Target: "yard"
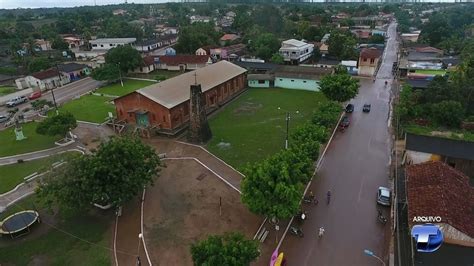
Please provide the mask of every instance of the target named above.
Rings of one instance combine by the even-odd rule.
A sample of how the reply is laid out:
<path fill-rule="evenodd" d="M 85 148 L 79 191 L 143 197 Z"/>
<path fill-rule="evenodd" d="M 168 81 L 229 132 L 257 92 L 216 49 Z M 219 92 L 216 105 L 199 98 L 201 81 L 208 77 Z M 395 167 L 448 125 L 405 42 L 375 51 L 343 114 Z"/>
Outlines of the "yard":
<path fill-rule="evenodd" d="M 91 95 L 85 95 L 78 99 L 66 103 L 60 107 L 60 111 L 65 111 L 69 112 L 73 114 L 77 120 L 99 123 L 104 122 L 108 116 L 108 111 L 115 115 L 115 107 L 111 102 L 113 98 L 101 96 Z"/>
<path fill-rule="evenodd" d="M 474 133 L 467 131 L 449 129 L 426 126 L 422 126 L 414 124 L 404 126 L 404 130 L 410 133 L 422 135 L 432 136 L 436 135 L 437 136 L 455 140 L 474 141 Z"/>
<path fill-rule="evenodd" d="M 153 265 L 192 265 L 192 261 L 190 249 L 191 245 L 197 241 L 207 238 L 210 234 L 219 234 L 237 231 L 242 233 L 249 238 L 253 237 L 263 219 L 251 213 L 241 202 L 239 193 L 231 188 L 209 171 L 193 160 L 168 160 L 154 186 L 148 186 L 144 206 L 144 235 Z M 268 258 L 271 254 L 271 250 L 262 246 L 262 257 Z M 222 208 L 220 214 L 219 207 L 220 198 L 222 203 Z M 274 247 L 273 243 L 267 240 L 271 247 Z"/>
<path fill-rule="evenodd" d="M 125 79 L 123 83 L 124 83 L 124 87 L 122 87 L 120 82 L 108 85 L 98 89 L 96 92 L 99 93 L 118 96 L 122 96 L 139 89 L 143 88 L 152 84 L 154 84 L 154 82 L 149 81 L 135 80 Z"/>
<path fill-rule="evenodd" d="M 448 72 L 445 70 L 437 70 L 423 69 L 419 69 L 414 72 L 418 74 L 435 75 L 444 75 Z"/>
<path fill-rule="evenodd" d="M 310 119 L 312 113 L 318 104 L 326 100 L 322 93 L 298 90 L 280 89 L 250 89 L 235 101 L 231 103 L 218 113 L 211 117 L 209 121 L 213 136 L 206 148 L 217 156 L 236 168 L 241 169 L 247 162 L 255 162 L 277 152 L 284 147 L 286 132 L 286 109 L 290 112 L 290 118 L 289 128 L 290 134 L 299 125 Z"/>
<path fill-rule="evenodd" d="M 18 163 L 7 165 L 0 166 L 0 194 L 7 192 L 11 190 L 24 181 L 24 177 L 32 174 L 36 172 L 40 173 L 44 171 L 55 162 L 62 160 L 66 156 L 72 156 L 76 153 L 70 153 L 57 155 L 34 160 L 30 161 L 26 161 L 22 163 Z"/>
<path fill-rule="evenodd" d="M 2 96 L 15 92 L 15 87 L 9 86 L 0 86 L 0 96 Z"/>
<path fill-rule="evenodd" d="M 42 223 L 34 225 L 30 233 L 17 239 L 12 239 L 8 237 L 4 237 L 0 238 L 0 265 L 110 265 L 111 261 L 109 249 L 111 236 L 110 235 L 111 222 L 113 219 L 113 211 L 107 212 L 95 211 L 91 214 L 83 213 L 73 216 L 62 215 L 61 212 L 53 214 L 36 201 L 35 195 L 26 198 L 10 208 L 4 213 L 0 214 L 0 220 L 15 212 L 27 209 L 36 209 L 40 214 Z M 61 230 L 54 229 L 53 226 Z"/>
<path fill-rule="evenodd" d="M 54 147 L 55 146 L 54 142 L 60 139 L 60 137 L 54 137 L 42 135 L 37 134 L 35 131 L 38 123 L 34 122 L 29 122 L 31 123 L 22 124 L 22 127 L 24 135 L 27 139 L 16 141 L 13 127 L 0 131 L 0 157 L 2 157 L 36 151 Z"/>

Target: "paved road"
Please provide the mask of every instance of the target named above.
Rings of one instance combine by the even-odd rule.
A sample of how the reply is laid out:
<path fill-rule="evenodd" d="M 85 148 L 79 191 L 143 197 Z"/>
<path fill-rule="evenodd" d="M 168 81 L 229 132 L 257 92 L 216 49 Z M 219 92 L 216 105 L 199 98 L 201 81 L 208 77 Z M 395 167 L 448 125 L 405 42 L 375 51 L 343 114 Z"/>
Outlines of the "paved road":
<path fill-rule="evenodd" d="M 102 82 L 94 80 L 89 77 L 71 83 L 59 88 L 54 89 L 54 93 L 57 103 L 60 104 L 72 100 L 76 96 L 86 93 L 98 87 Z M 52 95 L 50 91 L 46 92 L 40 99 L 46 99 L 52 101 Z M 17 106 L 20 110 L 31 106 L 29 103 L 26 103 L 21 105 Z M 0 114 L 6 113 L 8 109 L 7 107 L 3 106 L 0 109 Z"/>
<path fill-rule="evenodd" d="M 351 117 L 351 126 L 343 133 L 338 132 L 329 147 L 318 174 L 318 178 L 313 182 L 311 189 L 320 202 L 317 206 L 304 206 L 309 212 L 309 218 L 302 227 L 305 234 L 304 238 L 297 238 L 289 234 L 280 249 L 287 257 L 289 265 L 352 265 L 382 265 L 375 258 L 364 256 L 363 249 L 370 249 L 387 262 L 390 231 L 388 224 L 384 226 L 377 222 L 377 206 L 375 200 L 378 186 L 388 186 L 389 160 L 391 142 L 388 127 L 389 103 L 390 97 L 389 86 L 384 86 L 385 78 L 391 78 L 392 63 L 396 60 L 397 45 L 396 40 L 396 24 L 391 24 L 389 28 L 389 40 L 384 58 L 375 83 L 370 79 L 362 79 L 359 95 L 351 101 L 355 106 L 355 110 Z M 362 112 L 362 105 L 367 102 L 372 104 L 372 110 L 368 114 Z M 317 229 L 322 226 L 325 228 L 325 234 L 320 240 L 317 236 Z M 325 195 L 329 189 L 332 193 L 331 202 L 327 206 Z M 389 208 L 384 208 L 385 217 L 389 216 Z"/>

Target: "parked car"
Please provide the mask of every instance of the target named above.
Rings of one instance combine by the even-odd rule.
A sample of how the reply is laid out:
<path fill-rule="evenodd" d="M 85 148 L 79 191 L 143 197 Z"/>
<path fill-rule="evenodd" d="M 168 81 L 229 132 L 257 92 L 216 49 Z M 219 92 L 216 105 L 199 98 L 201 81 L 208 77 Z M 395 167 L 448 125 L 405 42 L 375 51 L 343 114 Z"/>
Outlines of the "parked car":
<path fill-rule="evenodd" d="M 23 96 L 20 96 L 16 97 L 8 101 L 6 104 L 7 107 L 13 107 L 26 102 L 28 101 L 27 97 Z"/>
<path fill-rule="evenodd" d="M 370 112 L 371 108 L 371 104 L 364 104 L 363 108 L 363 112 Z"/>
<path fill-rule="evenodd" d="M 6 115 L 0 115 L 0 123 L 3 123 L 9 120 L 10 116 Z"/>
<path fill-rule="evenodd" d="M 42 95 L 41 91 L 34 91 L 36 92 L 32 92 L 28 97 L 29 100 L 33 100 L 41 97 Z"/>
<path fill-rule="evenodd" d="M 380 187 L 378 188 L 377 197 L 377 203 L 382 205 L 389 206 L 390 206 L 391 202 L 391 200 L 390 189 L 389 189 L 385 187 Z"/>
<path fill-rule="evenodd" d="M 345 109 L 345 112 L 348 113 L 352 113 L 354 110 L 354 105 L 352 104 L 348 104 Z"/>
<path fill-rule="evenodd" d="M 345 127 L 344 128 L 349 126 L 350 124 L 350 120 L 348 116 L 344 116 L 341 121 L 340 124 L 341 127 Z"/>

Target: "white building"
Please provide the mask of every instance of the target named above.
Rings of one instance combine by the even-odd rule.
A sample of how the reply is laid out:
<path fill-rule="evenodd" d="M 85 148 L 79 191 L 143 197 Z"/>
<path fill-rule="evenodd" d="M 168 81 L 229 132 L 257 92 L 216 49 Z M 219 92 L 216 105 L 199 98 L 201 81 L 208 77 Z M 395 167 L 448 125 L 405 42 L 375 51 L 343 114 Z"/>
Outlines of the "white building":
<path fill-rule="evenodd" d="M 136 38 L 101 38 L 103 39 L 99 39 L 88 41 L 91 45 L 92 50 L 107 50 L 123 45 L 132 45 L 136 42 Z"/>
<path fill-rule="evenodd" d="M 24 78 L 20 78 L 15 81 L 18 88 L 19 89 L 29 88 L 38 89 L 42 91 L 47 90 L 61 86 L 66 85 L 64 84 L 70 83 L 70 77 L 61 72 L 58 72 L 56 68 L 52 68 L 47 70 L 34 73 Z"/>
<path fill-rule="evenodd" d="M 289 62 L 292 64 L 298 64 L 310 58 L 313 52 L 314 46 L 313 44 L 309 44 L 298 40 L 292 39 L 281 42 L 283 46 L 279 49 L 279 53 L 283 56 L 285 62 Z"/>

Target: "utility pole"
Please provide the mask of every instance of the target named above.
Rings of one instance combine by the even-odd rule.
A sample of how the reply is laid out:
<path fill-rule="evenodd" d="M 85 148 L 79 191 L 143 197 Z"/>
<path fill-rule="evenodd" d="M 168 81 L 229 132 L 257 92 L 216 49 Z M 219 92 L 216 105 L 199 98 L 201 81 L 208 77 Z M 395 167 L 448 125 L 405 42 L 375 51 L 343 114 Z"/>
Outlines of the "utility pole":
<path fill-rule="evenodd" d="M 55 108 L 56 114 L 60 114 L 59 113 L 58 109 L 57 104 L 54 93 L 54 88 L 52 88 L 51 91 L 53 99 L 54 106 Z M 61 74 L 57 63 L 55 63 L 56 69 L 58 73 L 59 82 L 59 86 L 63 85 L 62 84 Z"/>

